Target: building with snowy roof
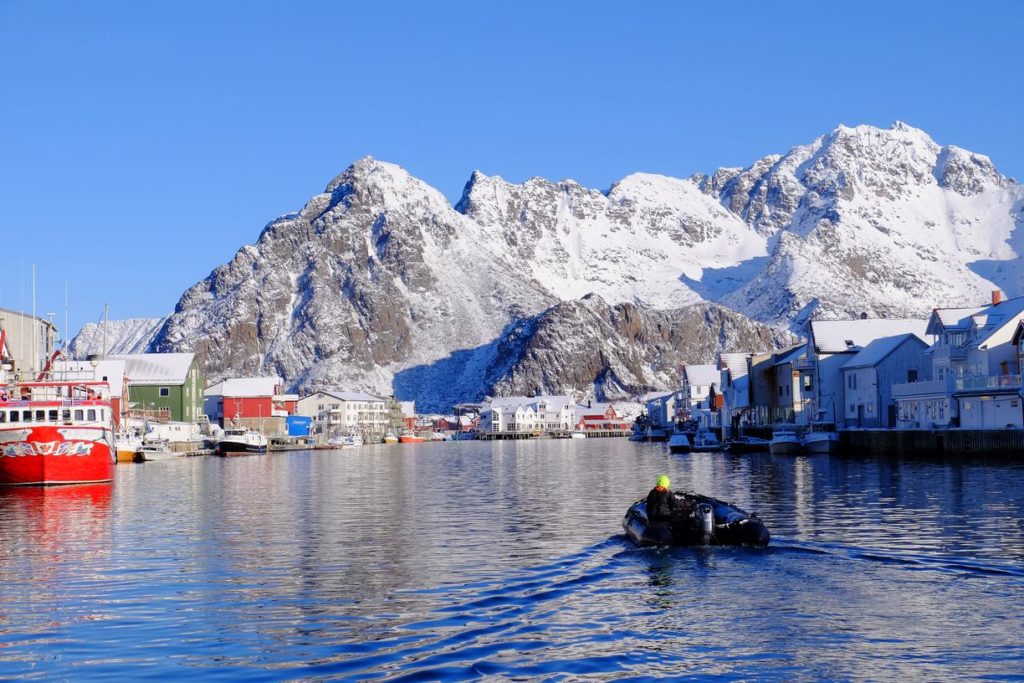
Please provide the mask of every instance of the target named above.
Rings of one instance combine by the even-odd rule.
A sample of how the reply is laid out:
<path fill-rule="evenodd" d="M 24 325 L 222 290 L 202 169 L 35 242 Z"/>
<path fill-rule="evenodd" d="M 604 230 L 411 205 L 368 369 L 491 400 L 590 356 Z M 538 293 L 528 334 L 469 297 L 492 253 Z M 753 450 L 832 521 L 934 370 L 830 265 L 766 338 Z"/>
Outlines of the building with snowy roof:
<path fill-rule="evenodd" d="M 320 391 L 301 398 L 297 401 L 296 414 L 312 418 L 312 428 L 315 433 L 336 436 L 350 434 L 359 434 L 365 437 L 381 436 L 390 428 L 391 416 L 391 405 L 389 399 L 362 392 L 339 391 Z"/>
<path fill-rule="evenodd" d="M 805 402 L 804 414 L 817 420 L 841 424 L 845 415 L 842 406 L 847 405 L 843 380 L 843 366 L 863 349 L 877 339 L 913 333 L 924 340 L 929 321 L 912 319 L 871 319 L 863 317 L 855 320 L 817 320 L 809 322 L 806 360 L 794 367 L 800 373 L 802 398 Z"/>
<path fill-rule="evenodd" d="M 844 414 L 843 423 L 848 427 L 873 427 L 892 428 L 897 425 L 898 407 L 893 399 L 892 388 L 894 384 L 930 380 L 931 368 L 927 353 L 929 344 L 915 334 L 910 333 L 875 339 L 846 362 L 842 368 L 845 399 L 845 404 L 835 406 L 835 412 Z"/>
<path fill-rule="evenodd" d="M 572 397 L 564 395 L 544 395 L 532 397 L 518 396 L 494 398 L 481 412 L 479 430 L 489 432 L 546 432 L 571 430 L 575 423 L 576 402 Z"/>
<path fill-rule="evenodd" d="M 204 375 L 194 353 L 143 353 L 134 354 L 110 355 L 101 360 L 119 360 L 124 362 L 124 375 L 128 394 L 127 407 L 149 416 L 159 415 L 176 422 L 197 423 L 204 414 Z"/>

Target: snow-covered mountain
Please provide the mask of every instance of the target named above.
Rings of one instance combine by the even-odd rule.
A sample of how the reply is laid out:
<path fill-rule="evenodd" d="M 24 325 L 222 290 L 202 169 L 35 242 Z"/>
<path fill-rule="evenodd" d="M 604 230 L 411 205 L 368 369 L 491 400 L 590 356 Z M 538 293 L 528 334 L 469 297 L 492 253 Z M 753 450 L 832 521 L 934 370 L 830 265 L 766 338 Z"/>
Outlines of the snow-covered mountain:
<path fill-rule="evenodd" d="M 934 142 L 923 132 L 898 122 L 889 129 L 841 126 L 810 144 L 759 160 L 746 169 L 728 168 L 682 180 L 648 174 L 631 174 L 603 193 L 569 181 L 530 180 L 520 185 L 474 172 L 457 206 L 397 166 L 367 158 L 357 161 L 297 212 L 271 222 L 256 241 L 185 293 L 150 345 L 153 350 L 197 350 L 212 379 L 231 374 L 278 372 L 295 388 L 335 387 L 390 392 L 431 405 L 443 395 L 467 399 L 489 392 L 578 389 L 612 397 L 669 381 L 656 364 L 664 346 L 646 345 L 613 325 L 623 302 L 644 325 L 706 327 L 719 333 L 712 346 L 684 345 L 672 362 L 709 362 L 717 349 L 756 350 L 783 340 L 778 330 L 799 331 L 809 317 L 851 317 L 863 312 L 876 317 L 924 316 L 935 306 L 982 303 L 996 287 L 1012 295 L 1024 293 L 1024 188 L 999 174 L 987 157 Z M 705 312 L 728 317 L 727 308 L 760 323 L 708 325 Z M 592 292 L 597 298 L 571 304 Z"/>
<path fill-rule="evenodd" d="M 70 342 L 68 351 L 70 358 L 85 359 L 92 354 L 101 355 L 105 353 L 113 355 L 145 352 L 167 319 L 168 318 L 139 318 L 86 324 Z"/>

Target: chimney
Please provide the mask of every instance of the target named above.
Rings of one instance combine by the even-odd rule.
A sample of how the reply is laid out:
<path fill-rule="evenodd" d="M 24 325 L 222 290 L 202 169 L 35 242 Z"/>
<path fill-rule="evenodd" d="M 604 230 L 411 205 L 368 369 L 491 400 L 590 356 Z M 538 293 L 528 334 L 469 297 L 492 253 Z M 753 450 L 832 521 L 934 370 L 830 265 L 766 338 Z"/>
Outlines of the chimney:
<path fill-rule="evenodd" d="M 1001 290 L 996 289 L 991 291 L 991 297 L 992 305 L 997 305 L 1002 302 L 1003 299 Z"/>

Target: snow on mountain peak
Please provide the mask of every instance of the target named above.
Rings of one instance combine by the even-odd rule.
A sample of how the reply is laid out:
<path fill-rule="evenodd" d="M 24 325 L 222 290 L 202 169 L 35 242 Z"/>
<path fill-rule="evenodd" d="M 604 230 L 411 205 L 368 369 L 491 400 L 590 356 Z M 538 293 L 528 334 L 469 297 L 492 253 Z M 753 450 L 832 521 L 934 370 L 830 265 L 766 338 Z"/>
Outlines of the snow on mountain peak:
<path fill-rule="evenodd" d="M 604 192 L 571 181 L 534 178 L 518 184 L 474 170 L 455 208 L 444 196 L 397 165 L 366 157 L 350 165 L 299 211 L 270 222 L 256 244 L 241 248 L 232 260 L 186 292 L 151 347 L 155 350 L 195 350 L 207 359 L 208 376 L 275 372 L 297 388 L 346 388 L 424 397 L 445 383 L 444 395 L 470 395 L 486 384 L 518 386 L 501 354 L 514 347 L 525 353 L 515 363 L 528 363 L 547 341 L 581 327 L 583 307 L 559 306 L 593 293 L 619 312 L 601 313 L 607 334 L 624 334 L 611 322 L 645 309 L 671 310 L 712 301 L 763 323 L 796 330 L 811 317 L 851 317 L 863 312 L 878 317 L 924 316 L 934 305 L 976 304 L 997 287 L 1011 295 L 1024 293 L 1023 188 L 998 174 L 988 157 L 951 146 L 941 147 L 922 131 L 897 121 L 891 128 L 839 126 L 809 144 L 760 159 L 745 168 L 725 168 L 684 180 L 650 173 L 628 174 Z M 623 388 L 645 374 L 637 367 L 615 369 L 589 360 L 584 370 L 548 373 L 532 365 L 523 377 L 585 378 L 589 371 L 611 372 Z M 528 346 L 515 346 L 512 338 L 530 328 L 543 333 Z M 586 348 L 574 346 L 572 356 L 584 363 Z M 672 315 L 663 320 L 699 320 L 699 316 Z M 559 313 L 536 318 L 549 308 Z"/>

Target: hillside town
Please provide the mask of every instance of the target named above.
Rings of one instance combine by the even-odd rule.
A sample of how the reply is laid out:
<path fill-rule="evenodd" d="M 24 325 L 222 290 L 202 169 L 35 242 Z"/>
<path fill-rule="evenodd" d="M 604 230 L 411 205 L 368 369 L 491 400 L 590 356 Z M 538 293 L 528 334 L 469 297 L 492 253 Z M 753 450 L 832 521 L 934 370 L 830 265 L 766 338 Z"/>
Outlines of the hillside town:
<path fill-rule="evenodd" d="M 680 366 L 677 389 L 652 392 L 622 401 L 601 402 L 571 394 L 491 397 L 482 401 L 454 404 L 446 414 L 419 414 L 412 402 L 341 388 L 302 395 L 288 392 L 278 376 L 232 377 L 209 385 L 194 353 L 137 353 L 68 359 L 55 349 L 57 332 L 51 320 L 2 310 L 0 347 L 8 380 L 81 377 L 108 383 L 115 428 L 120 432 L 135 431 L 144 438 L 167 440 L 177 452 L 203 452 L 211 438 L 228 428 L 260 432 L 279 448 L 409 441 L 559 437 L 638 436 L 659 441 L 684 421 L 715 431 L 724 439 L 785 424 L 804 429 L 823 424 L 832 430 L 1001 430 L 1023 428 L 1021 368 L 1024 363 L 1024 297 L 1005 299 L 995 290 L 989 303 L 978 307 L 935 308 L 927 320 L 891 319 L 813 320 L 807 326 L 806 340 L 782 350 L 721 352 L 713 363 Z"/>

